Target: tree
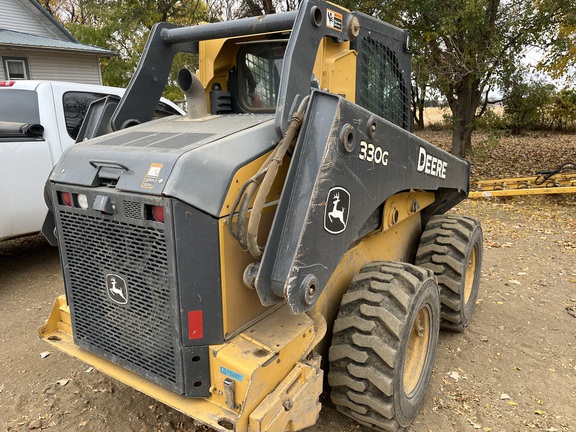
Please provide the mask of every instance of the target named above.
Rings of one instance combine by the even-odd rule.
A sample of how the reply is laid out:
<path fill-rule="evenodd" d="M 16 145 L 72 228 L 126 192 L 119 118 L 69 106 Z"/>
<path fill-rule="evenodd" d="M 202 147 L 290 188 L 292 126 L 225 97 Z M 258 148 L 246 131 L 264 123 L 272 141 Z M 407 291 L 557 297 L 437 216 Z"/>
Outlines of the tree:
<path fill-rule="evenodd" d="M 423 130 L 425 125 L 424 122 L 425 107 L 427 106 L 429 93 L 430 93 L 430 84 L 432 79 L 430 71 L 424 57 L 418 56 L 413 58 L 412 67 L 412 78 L 411 101 L 413 116 L 416 127 L 419 130 Z"/>
<path fill-rule="evenodd" d="M 119 2 L 104 0 L 43 0 L 42 5 L 66 27 L 80 42 L 105 48 L 118 53 L 118 57 L 103 59 L 101 63 L 103 84 L 123 87 L 127 85 L 133 74 L 139 60 L 150 30 L 156 22 L 167 21 L 183 25 L 192 25 L 210 19 L 208 7 L 203 0 L 130 0 Z M 174 62 L 172 76 L 164 94 L 168 98 L 174 99 L 181 98 L 182 94 L 175 82 L 175 76 L 180 68 L 186 66 L 194 68 L 194 64 L 197 60 L 188 56 L 177 56 Z"/>
<path fill-rule="evenodd" d="M 476 118 L 482 114 L 485 108 L 486 94 L 492 87 L 498 71 L 521 52 L 524 47 L 538 37 L 543 22 L 537 17 L 530 0 L 458 0 L 454 1 L 422 0 L 386 0 L 382 3 L 369 0 L 361 0 L 357 7 L 365 12 L 409 30 L 414 44 L 414 56 L 421 59 L 431 77 L 431 85 L 439 90 L 446 99 L 451 110 L 453 121 L 452 153 L 462 157 L 471 147 L 471 138 Z"/>
<path fill-rule="evenodd" d="M 541 0 L 537 2 L 538 11 L 550 25 L 550 27 L 539 45 L 547 54 L 540 64 L 541 69 L 548 73 L 554 78 L 566 78 L 572 82 L 576 81 L 576 0 Z"/>
<path fill-rule="evenodd" d="M 271 0 L 129 0 L 120 2 L 105 0 L 41 0 L 41 5 L 55 17 L 82 43 L 103 47 L 118 53 L 118 57 L 102 60 L 102 77 L 104 84 L 125 87 L 133 75 L 150 31 L 155 22 L 165 21 L 183 25 L 193 25 L 203 21 L 210 22 L 256 15 L 268 14 L 296 8 L 298 0 L 285 0 L 283 3 Z M 176 83 L 176 77 L 180 68 L 185 67 L 193 70 L 197 68 L 197 57 L 179 53 L 174 60 L 171 75 L 164 96 L 170 99 L 181 99 L 183 95 Z"/>
<path fill-rule="evenodd" d="M 514 135 L 518 135 L 528 128 L 537 126 L 544 127 L 546 119 L 546 114 L 550 107 L 555 94 L 555 87 L 541 78 L 530 78 L 527 68 L 519 68 L 512 73 L 503 77 L 501 84 L 503 91 L 504 120 L 506 125 Z"/>

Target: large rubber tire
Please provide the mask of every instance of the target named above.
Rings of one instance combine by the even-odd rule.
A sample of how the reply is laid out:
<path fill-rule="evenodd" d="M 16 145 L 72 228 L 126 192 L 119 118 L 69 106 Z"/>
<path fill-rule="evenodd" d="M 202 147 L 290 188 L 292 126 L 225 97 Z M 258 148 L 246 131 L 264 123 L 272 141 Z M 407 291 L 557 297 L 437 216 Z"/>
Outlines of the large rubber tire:
<path fill-rule="evenodd" d="M 482 228 L 477 220 L 472 218 L 453 215 L 433 216 L 427 224 L 425 231 L 422 235 L 416 257 L 416 265 L 432 270 L 436 276 L 440 290 L 441 306 L 441 328 L 462 333 L 471 321 L 478 295 L 482 262 L 483 240 Z"/>
<path fill-rule="evenodd" d="M 363 267 L 360 273 L 354 277 L 348 291 L 343 297 L 339 312 L 334 324 L 332 342 L 329 352 L 329 365 L 328 382 L 331 387 L 331 398 L 338 410 L 361 424 L 380 431 L 398 431 L 408 427 L 418 412 L 429 383 L 434 363 L 438 339 L 440 315 L 438 287 L 432 272 L 409 264 L 386 262 L 375 262 Z"/>

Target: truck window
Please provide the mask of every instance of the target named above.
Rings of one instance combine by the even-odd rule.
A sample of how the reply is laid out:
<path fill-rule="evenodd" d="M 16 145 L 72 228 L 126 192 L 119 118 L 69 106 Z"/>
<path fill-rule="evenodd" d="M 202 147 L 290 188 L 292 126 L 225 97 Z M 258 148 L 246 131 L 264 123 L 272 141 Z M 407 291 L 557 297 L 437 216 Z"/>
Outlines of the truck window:
<path fill-rule="evenodd" d="M 65 120 L 67 131 L 70 137 L 75 140 L 76 139 L 87 111 L 92 102 L 106 96 L 105 94 L 86 92 L 66 92 L 63 96 L 63 105 Z"/>
<path fill-rule="evenodd" d="M 161 101 L 158 104 L 156 109 L 153 115 L 153 119 L 156 119 L 165 117 L 173 115 L 181 115 L 181 113 L 179 112 L 171 106 Z"/>
<path fill-rule="evenodd" d="M 81 126 L 89 107 L 92 102 L 108 95 L 104 94 L 87 92 L 66 92 L 63 97 L 63 105 L 67 131 L 70 137 L 76 140 Z M 172 115 L 180 115 L 180 113 L 166 103 L 160 101 L 153 116 L 154 119 L 160 118 Z"/>
<path fill-rule="evenodd" d="M 2 89 L 0 92 L 0 121 L 23 123 L 36 124 L 40 124 L 38 101 L 37 93 L 33 91 L 17 89 Z"/>
<path fill-rule="evenodd" d="M 264 41 L 266 42 L 257 42 L 247 45 L 240 51 L 238 60 L 239 88 L 239 98 L 242 108 L 251 112 L 274 112 L 276 106 L 277 96 L 283 59 L 286 46 L 286 41 L 276 42 Z"/>

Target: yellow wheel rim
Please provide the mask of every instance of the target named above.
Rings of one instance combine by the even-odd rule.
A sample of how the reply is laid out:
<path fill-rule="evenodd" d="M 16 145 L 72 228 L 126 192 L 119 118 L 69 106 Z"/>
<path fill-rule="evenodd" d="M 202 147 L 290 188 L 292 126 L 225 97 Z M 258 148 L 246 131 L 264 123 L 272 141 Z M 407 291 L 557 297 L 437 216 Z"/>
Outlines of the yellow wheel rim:
<path fill-rule="evenodd" d="M 404 391 L 406 395 L 410 395 L 416 388 L 424 369 L 428 350 L 428 346 L 430 338 L 431 325 L 430 312 L 427 307 L 422 307 L 419 311 L 411 330 L 404 362 L 403 385 Z"/>
<path fill-rule="evenodd" d="M 478 247 L 474 246 L 467 266 L 465 282 L 464 291 L 464 301 L 465 305 L 467 305 L 471 296 L 473 291 L 473 287 L 475 279 L 476 268 L 477 258 L 477 248 Z"/>

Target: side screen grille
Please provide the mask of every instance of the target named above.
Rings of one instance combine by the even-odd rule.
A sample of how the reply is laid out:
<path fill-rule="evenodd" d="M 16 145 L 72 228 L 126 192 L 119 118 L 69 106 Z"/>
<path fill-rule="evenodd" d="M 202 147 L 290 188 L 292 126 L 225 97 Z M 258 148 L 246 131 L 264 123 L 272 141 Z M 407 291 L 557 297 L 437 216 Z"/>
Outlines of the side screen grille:
<path fill-rule="evenodd" d="M 362 41 L 362 50 L 360 58 L 360 81 L 358 91 L 358 104 L 363 107 L 401 127 L 407 130 L 407 118 L 406 113 L 410 109 L 404 105 L 407 100 L 407 90 L 403 84 L 402 73 L 398 60 L 394 52 L 383 44 L 369 37 L 365 37 Z"/>
<path fill-rule="evenodd" d="M 148 226 L 142 226 L 64 211 L 59 214 L 61 223 L 64 257 L 68 267 L 69 288 L 75 337 L 78 343 L 160 384 L 181 392 L 182 372 L 175 346 L 177 333 L 174 317 L 178 316 L 169 286 L 169 265 L 166 236 L 163 230 Z M 123 278 L 127 287 L 127 304 L 119 304 L 112 301 L 106 287 L 106 277 Z M 136 210 L 132 208 L 126 216 L 138 219 Z"/>
<path fill-rule="evenodd" d="M 130 201 L 124 201 L 124 209 L 125 217 L 133 219 L 140 220 L 142 219 L 142 204 L 138 202 Z"/>

